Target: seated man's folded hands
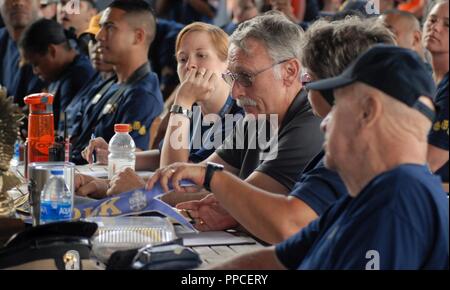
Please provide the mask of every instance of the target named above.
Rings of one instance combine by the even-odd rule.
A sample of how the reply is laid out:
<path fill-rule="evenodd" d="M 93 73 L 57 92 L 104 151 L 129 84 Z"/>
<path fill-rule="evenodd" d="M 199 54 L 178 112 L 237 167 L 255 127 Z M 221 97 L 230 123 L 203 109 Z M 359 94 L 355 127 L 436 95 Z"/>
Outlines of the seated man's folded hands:
<path fill-rule="evenodd" d="M 143 188 L 145 185 L 145 181 L 139 176 L 130 168 L 125 168 L 114 176 L 112 180 L 102 179 L 86 175 L 80 174 L 75 174 L 75 191 L 77 195 L 82 196 L 86 196 L 99 199 L 129 191 L 136 189 Z"/>
<path fill-rule="evenodd" d="M 89 197 L 94 198 L 102 198 L 106 196 L 106 193 L 109 187 L 109 181 L 104 179 L 97 178 L 90 176 L 82 174 L 75 174 L 75 191 L 76 195 Z"/>
<path fill-rule="evenodd" d="M 107 196 L 115 195 L 137 189 L 143 188 L 145 185 L 144 179 L 137 175 L 133 169 L 129 168 L 125 168 L 116 174 L 111 180 L 109 184 L 109 188 L 106 193 Z"/>

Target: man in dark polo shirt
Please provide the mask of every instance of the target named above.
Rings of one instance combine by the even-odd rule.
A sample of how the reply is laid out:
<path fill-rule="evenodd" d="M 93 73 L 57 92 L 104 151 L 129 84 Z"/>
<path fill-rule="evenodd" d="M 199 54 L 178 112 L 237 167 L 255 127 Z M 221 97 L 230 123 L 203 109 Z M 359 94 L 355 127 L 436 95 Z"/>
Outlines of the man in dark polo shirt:
<path fill-rule="evenodd" d="M 297 178 L 311 159 L 321 150 L 323 138 L 319 128 L 320 119 L 314 116 L 308 101 L 306 92 L 302 90 L 300 75 L 301 68 L 299 60 L 301 52 L 300 44 L 303 34 L 301 30 L 280 13 L 273 12 L 252 19 L 240 25 L 231 37 L 230 42 L 228 61 L 229 72 L 223 76 L 232 85 L 232 95 L 244 109 L 247 117 L 235 127 L 233 134 L 229 136 L 222 146 L 204 162 L 199 165 L 203 170 L 208 162 L 220 164 L 228 171 L 250 184 L 264 190 L 281 194 L 288 194 L 293 188 Z M 192 167 L 190 178 L 202 184 L 198 179 L 204 179 L 195 165 L 175 164 L 158 171 L 150 182 L 150 188 L 160 175 L 163 188 L 168 192 L 167 181 L 179 169 Z M 209 221 L 198 220 L 199 224 L 208 223 L 218 228 L 227 228 L 238 224 L 230 216 L 218 214 Z M 272 116 L 278 116 L 278 122 L 260 122 L 262 116 Z M 272 132 L 272 139 L 279 142 L 261 142 L 267 131 Z M 305 211 L 314 212 L 305 203 Z M 278 127 L 278 131 L 271 130 L 274 123 Z M 262 125 L 255 129 L 255 122 Z"/>

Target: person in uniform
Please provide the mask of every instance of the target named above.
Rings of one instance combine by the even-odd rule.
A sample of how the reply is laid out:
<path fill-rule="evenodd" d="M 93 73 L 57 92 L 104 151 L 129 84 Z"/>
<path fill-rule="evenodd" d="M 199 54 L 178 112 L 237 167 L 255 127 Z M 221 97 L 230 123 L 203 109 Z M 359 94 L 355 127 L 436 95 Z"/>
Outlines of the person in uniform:
<path fill-rule="evenodd" d="M 64 113 L 71 104 L 75 96 L 85 84 L 95 73 L 88 57 L 83 54 L 79 54 L 74 46 L 76 36 L 72 35 L 54 20 L 40 19 L 28 27 L 22 35 L 19 45 L 20 50 L 25 62 L 31 64 L 34 73 L 41 79 L 49 84 L 48 88 L 48 92 L 54 95 L 53 111 L 55 123 L 55 127 L 59 135 L 63 135 L 65 124 L 65 120 Z"/>
<path fill-rule="evenodd" d="M 432 128 L 429 135 L 429 141 L 428 162 L 431 170 L 440 176 L 443 182 L 449 183 L 449 0 L 437 2 L 428 16 L 424 26 L 424 41 L 427 49 L 431 53 L 434 79 L 437 84 L 437 89 L 434 100 L 438 112 Z"/>
<path fill-rule="evenodd" d="M 132 129 L 130 133 L 135 142 L 137 150 L 147 150 L 149 146 L 150 134 L 150 127 L 154 119 L 161 114 L 163 107 L 163 101 L 157 76 L 151 70 L 148 61 L 148 50 L 155 36 L 156 22 L 150 6 L 145 1 L 133 1 L 117 0 L 110 4 L 102 14 L 100 21 L 101 30 L 96 35 L 103 61 L 113 65 L 116 76 L 104 82 L 89 98 L 79 123 L 75 124 L 72 139 L 72 160 L 78 164 L 86 163 L 81 156 L 81 151 L 88 145 L 92 135 L 101 137 L 108 142 L 114 134 L 114 125 L 120 123 L 130 124 Z"/>

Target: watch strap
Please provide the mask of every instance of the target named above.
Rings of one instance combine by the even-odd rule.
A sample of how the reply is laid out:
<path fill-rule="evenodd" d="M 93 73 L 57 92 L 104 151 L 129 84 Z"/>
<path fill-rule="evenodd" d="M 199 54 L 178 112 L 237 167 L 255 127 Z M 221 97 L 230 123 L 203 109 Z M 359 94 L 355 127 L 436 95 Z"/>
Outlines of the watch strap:
<path fill-rule="evenodd" d="M 190 119 L 192 118 L 192 111 L 183 107 L 175 104 L 171 106 L 170 113 L 181 114 L 185 116 Z"/>
<path fill-rule="evenodd" d="M 207 166 L 206 169 L 204 182 L 203 187 L 210 192 L 211 192 L 211 181 L 213 176 L 216 171 L 221 171 L 225 168 L 224 167 L 223 165 L 211 162 L 207 162 Z"/>

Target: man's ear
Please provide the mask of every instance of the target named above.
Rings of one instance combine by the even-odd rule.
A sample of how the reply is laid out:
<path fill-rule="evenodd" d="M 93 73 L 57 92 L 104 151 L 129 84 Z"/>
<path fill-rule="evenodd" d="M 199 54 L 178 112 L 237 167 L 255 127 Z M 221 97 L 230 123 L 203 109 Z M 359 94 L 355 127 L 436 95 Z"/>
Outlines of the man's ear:
<path fill-rule="evenodd" d="M 145 31 L 141 28 L 137 28 L 135 31 L 135 44 L 141 43 L 145 41 Z"/>
<path fill-rule="evenodd" d="M 287 86 L 291 86 L 295 81 L 300 79 L 300 76 L 301 66 L 298 60 L 295 59 L 291 59 L 284 64 L 283 75 L 283 80 L 285 85 Z"/>
<path fill-rule="evenodd" d="M 56 45 L 52 44 L 51 43 L 48 47 L 48 53 L 51 58 L 54 59 L 57 57 L 57 49 Z"/>
<path fill-rule="evenodd" d="M 418 30 L 414 32 L 413 39 L 413 46 L 416 47 L 420 47 L 419 44 L 421 44 L 422 40 L 422 33 Z"/>
<path fill-rule="evenodd" d="M 359 116 L 361 127 L 365 127 L 369 128 L 373 126 L 382 114 L 382 103 L 380 99 L 375 96 L 371 94 L 368 94 L 362 99 L 360 104 L 361 106 L 361 112 Z"/>

